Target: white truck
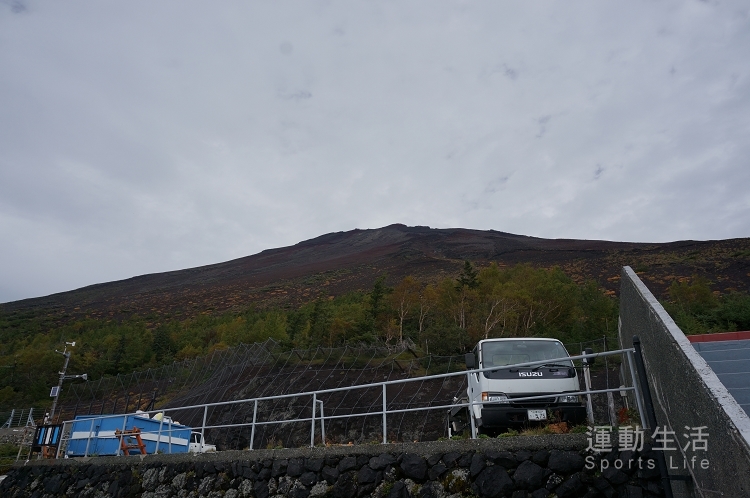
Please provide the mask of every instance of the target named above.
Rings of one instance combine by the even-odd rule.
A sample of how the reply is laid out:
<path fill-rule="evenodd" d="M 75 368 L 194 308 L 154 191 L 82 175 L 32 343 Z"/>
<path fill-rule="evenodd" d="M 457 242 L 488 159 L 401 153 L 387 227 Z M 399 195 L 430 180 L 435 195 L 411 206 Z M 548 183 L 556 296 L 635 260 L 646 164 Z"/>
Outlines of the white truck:
<path fill-rule="evenodd" d="M 448 429 L 449 437 L 469 429 L 472 416 L 479 433 L 494 433 L 513 428 L 521 428 L 548 421 L 564 421 L 576 426 L 586 420 L 586 408 L 581 396 L 576 393 L 581 389 L 575 367 L 562 343 L 555 339 L 535 338 L 482 339 L 466 357 L 467 370 L 476 370 L 469 375 L 466 398 L 453 399 L 457 405 L 465 405 L 471 401 L 473 407 L 457 406 L 450 409 Z M 524 367 L 517 367 L 513 365 L 544 360 L 552 361 Z M 537 397 L 536 399 L 515 401 L 526 397 Z M 498 369 L 481 370 L 494 367 Z"/>

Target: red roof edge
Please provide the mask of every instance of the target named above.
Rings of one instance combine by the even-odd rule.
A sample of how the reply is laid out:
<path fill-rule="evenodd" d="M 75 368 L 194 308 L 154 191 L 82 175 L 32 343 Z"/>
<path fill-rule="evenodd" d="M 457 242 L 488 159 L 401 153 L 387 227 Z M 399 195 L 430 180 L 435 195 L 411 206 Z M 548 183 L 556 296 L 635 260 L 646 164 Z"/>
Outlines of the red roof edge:
<path fill-rule="evenodd" d="M 750 339 L 750 331 L 740 331 L 736 332 L 730 332 L 695 335 L 688 335 L 687 338 L 691 343 L 702 342 L 729 341 L 727 340 L 743 340 Z"/>

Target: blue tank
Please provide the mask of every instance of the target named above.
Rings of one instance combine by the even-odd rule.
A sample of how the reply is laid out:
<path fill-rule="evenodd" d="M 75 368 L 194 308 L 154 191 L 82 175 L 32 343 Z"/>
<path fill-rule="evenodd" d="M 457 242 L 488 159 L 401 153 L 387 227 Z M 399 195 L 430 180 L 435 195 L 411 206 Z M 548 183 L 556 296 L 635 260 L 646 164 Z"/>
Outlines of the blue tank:
<path fill-rule="evenodd" d="M 73 422 L 66 453 L 68 457 L 116 455 L 124 453 L 120 449 L 120 438 L 115 431 L 129 431 L 135 428 L 140 429 L 140 437 L 145 446 L 146 454 L 161 453 L 187 453 L 190 447 L 192 428 L 174 422 L 160 413 L 151 418 L 146 414 L 130 414 L 101 416 L 85 415 L 77 416 Z M 131 445 L 136 445 L 136 438 L 132 436 L 123 436 L 126 444 Z M 131 449 L 130 454 L 140 454 L 139 449 Z"/>

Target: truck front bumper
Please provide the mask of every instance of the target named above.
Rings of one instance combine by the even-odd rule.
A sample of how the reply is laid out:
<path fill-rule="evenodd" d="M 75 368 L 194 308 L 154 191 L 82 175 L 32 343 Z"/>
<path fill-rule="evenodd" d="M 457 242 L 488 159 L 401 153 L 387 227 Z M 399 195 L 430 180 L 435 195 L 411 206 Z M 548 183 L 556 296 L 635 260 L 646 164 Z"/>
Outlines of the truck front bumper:
<path fill-rule="evenodd" d="M 545 408 L 551 415 L 551 419 L 544 422 L 560 421 L 564 421 L 572 425 L 577 425 L 582 423 L 587 419 L 586 408 L 581 405 L 551 405 L 553 406 L 543 407 L 535 406 L 531 407 L 495 406 L 485 406 L 482 408 L 481 427 L 490 429 L 495 428 L 506 428 L 521 427 L 537 423 L 537 421 L 529 421 L 528 416 L 528 409 L 536 409 Z"/>

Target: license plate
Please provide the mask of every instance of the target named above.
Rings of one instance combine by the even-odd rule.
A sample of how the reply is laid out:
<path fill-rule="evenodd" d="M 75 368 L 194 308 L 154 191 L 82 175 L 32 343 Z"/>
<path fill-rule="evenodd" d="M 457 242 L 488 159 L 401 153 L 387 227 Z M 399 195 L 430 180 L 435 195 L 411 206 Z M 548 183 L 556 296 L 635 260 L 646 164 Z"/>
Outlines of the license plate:
<path fill-rule="evenodd" d="M 547 420 L 547 415 L 546 410 L 542 409 L 529 409 L 527 414 L 528 420 L 533 421 L 540 421 Z"/>

